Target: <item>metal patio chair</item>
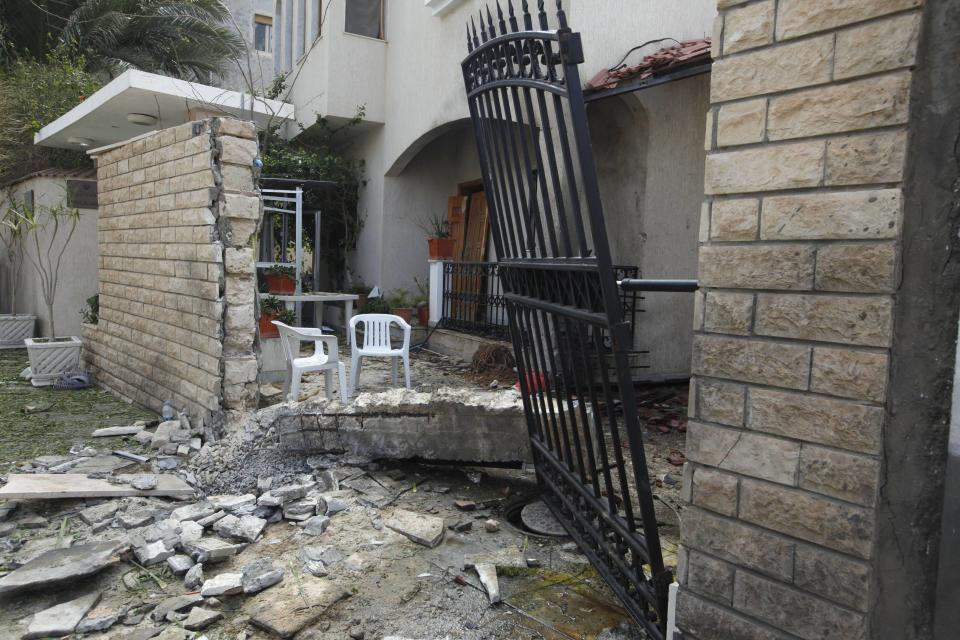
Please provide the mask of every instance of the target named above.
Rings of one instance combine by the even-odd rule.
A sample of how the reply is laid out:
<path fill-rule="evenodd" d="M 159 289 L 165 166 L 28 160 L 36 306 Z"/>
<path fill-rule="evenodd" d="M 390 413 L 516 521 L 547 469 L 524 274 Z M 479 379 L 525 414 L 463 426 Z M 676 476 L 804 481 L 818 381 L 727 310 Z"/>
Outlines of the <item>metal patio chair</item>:
<path fill-rule="evenodd" d="M 338 341 L 335 336 L 323 334 L 321 329 L 292 327 L 276 320 L 272 321 L 279 331 L 284 352 L 289 368 L 289 378 L 286 386 L 289 391 L 287 397 L 288 401 L 294 402 L 298 400 L 302 373 L 323 371 L 324 375 L 326 397 L 330 400 L 333 396 L 332 374 L 335 369 L 338 373 L 340 397 L 343 404 L 350 401 L 350 389 L 347 385 L 345 366 L 339 359 Z M 313 356 L 299 357 L 300 343 L 306 341 L 314 341 L 315 349 Z"/>
<path fill-rule="evenodd" d="M 349 325 L 349 338 L 352 348 L 351 371 L 351 389 L 357 390 L 362 357 L 393 358 L 392 375 L 392 384 L 397 385 L 398 359 L 403 359 L 405 378 L 405 385 L 408 390 L 411 386 L 410 377 L 409 350 L 411 334 L 411 326 L 399 316 L 388 314 L 360 314 L 351 319 Z M 403 339 L 401 348 L 393 348 L 391 341 L 391 327 L 396 324 L 403 332 Z M 361 322 L 364 326 L 363 343 L 361 347 L 357 342 L 356 328 Z"/>

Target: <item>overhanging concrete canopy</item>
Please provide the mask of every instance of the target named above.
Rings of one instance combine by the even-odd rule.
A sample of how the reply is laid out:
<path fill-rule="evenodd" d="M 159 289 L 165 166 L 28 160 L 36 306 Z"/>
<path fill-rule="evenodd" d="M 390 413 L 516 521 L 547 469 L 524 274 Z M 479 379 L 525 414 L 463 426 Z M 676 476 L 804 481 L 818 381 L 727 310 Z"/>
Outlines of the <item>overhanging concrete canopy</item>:
<path fill-rule="evenodd" d="M 280 124 L 295 117 L 293 105 L 276 100 L 265 99 L 247 94 L 131 69 L 126 71 L 65 114 L 41 129 L 35 136 L 34 143 L 43 146 L 72 149 L 85 149 L 106 146 L 152 131 L 177 125 L 191 120 L 218 115 L 226 115 L 253 121 L 261 128 L 269 123 Z M 141 124 L 130 121 L 139 120 Z"/>

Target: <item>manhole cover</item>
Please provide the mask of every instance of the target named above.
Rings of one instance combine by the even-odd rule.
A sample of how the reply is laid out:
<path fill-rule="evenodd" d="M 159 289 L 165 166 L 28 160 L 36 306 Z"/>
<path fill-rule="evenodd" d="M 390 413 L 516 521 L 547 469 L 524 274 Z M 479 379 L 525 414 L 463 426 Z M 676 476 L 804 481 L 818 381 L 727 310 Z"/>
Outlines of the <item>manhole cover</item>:
<path fill-rule="evenodd" d="M 541 499 L 524 506 L 521 512 L 521 519 L 524 525 L 534 532 L 542 535 L 553 536 L 567 536 L 566 531 L 547 506 Z"/>

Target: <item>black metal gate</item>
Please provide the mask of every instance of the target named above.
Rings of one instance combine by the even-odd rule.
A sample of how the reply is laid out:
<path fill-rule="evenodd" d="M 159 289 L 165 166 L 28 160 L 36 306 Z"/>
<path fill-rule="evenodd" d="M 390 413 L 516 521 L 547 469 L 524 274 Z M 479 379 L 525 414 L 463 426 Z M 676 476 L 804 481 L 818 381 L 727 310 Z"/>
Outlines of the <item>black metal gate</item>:
<path fill-rule="evenodd" d="M 664 568 L 633 387 L 626 354 L 632 347 L 631 324 L 624 319 L 616 274 L 609 249 L 578 70 L 582 55 L 580 35 L 568 29 L 562 3 L 557 0 L 556 27 L 551 29 L 543 0 L 533 16 L 525 0 L 516 12 L 513 1 L 508 0 L 506 16 L 497 2 L 495 19 L 489 9 L 468 26 L 468 50 L 462 68 L 490 210 L 494 237 L 537 475 L 545 501 L 631 613 L 655 639 L 663 638 L 670 572 Z"/>

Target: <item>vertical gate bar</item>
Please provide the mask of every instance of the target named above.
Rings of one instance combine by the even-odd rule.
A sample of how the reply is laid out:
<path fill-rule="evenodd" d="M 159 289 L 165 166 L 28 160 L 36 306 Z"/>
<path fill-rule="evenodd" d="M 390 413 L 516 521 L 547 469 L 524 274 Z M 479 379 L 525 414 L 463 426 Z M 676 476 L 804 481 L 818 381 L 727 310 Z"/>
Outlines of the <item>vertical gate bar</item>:
<path fill-rule="evenodd" d="M 542 92 L 538 92 L 537 95 L 547 155 L 554 198 L 557 204 L 558 220 L 560 231 L 560 235 L 563 240 L 563 255 L 572 257 L 573 253 L 568 225 L 567 214 L 563 191 L 560 180 L 559 169 L 557 165 L 554 139 L 547 102 Z M 547 199 L 549 195 L 545 193 L 543 198 Z"/>
<path fill-rule="evenodd" d="M 503 156 L 503 165 L 509 190 L 511 205 L 511 216 L 518 232 L 518 255 L 526 255 L 528 243 L 527 238 L 529 234 L 524 225 L 524 218 L 521 206 L 525 206 L 523 196 L 517 192 L 517 187 L 512 169 L 512 164 L 509 153 L 509 144 L 508 137 L 512 135 L 511 128 L 506 119 L 501 105 L 499 92 L 495 90 L 486 93 L 492 103 L 497 119 L 502 125 L 498 128 Z"/>
<path fill-rule="evenodd" d="M 561 335 L 558 331 L 555 314 L 548 314 L 541 311 L 545 328 L 544 337 L 547 342 L 551 364 L 555 372 L 562 371 L 563 375 L 561 379 L 565 388 L 562 397 L 559 393 L 556 401 L 564 431 L 565 437 L 568 429 L 564 414 L 563 399 L 566 398 L 569 412 L 569 429 L 574 445 L 578 468 L 583 483 L 587 483 L 586 472 L 582 455 L 582 449 L 579 439 L 572 399 L 569 392 L 569 370 L 564 361 L 565 353 L 560 351 L 561 364 L 565 366 L 557 367 L 555 354 L 558 350 L 551 339 L 551 335 L 556 336 L 559 342 Z M 556 382 L 556 372 L 553 378 Z M 548 321 L 548 316 L 552 321 Z"/>
<path fill-rule="evenodd" d="M 546 228 L 550 243 L 550 253 L 544 248 L 543 257 L 559 255 L 559 251 L 553 219 L 552 207 L 547 186 L 539 139 L 541 128 L 536 128 L 532 133 L 532 142 L 535 152 L 537 169 L 537 177 L 539 181 L 539 191 L 543 203 L 544 215 L 543 224 Z M 526 87 L 523 90 L 528 114 L 532 122 L 537 122 L 530 93 L 530 89 Z"/>
<path fill-rule="evenodd" d="M 485 128 L 489 137 L 491 160 L 491 167 L 494 171 L 499 202 L 499 209 L 502 225 L 506 230 L 506 237 L 508 241 L 509 255 L 518 255 L 519 253 L 516 231 L 511 213 L 508 193 L 503 175 L 499 141 L 495 131 L 497 124 L 491 115 L 493 109 L 489 103 L 489 95 L 485 92 L 477 96 L 479 108 L 485 117 Z"/>
<path fill-rule="evenodd" d="M 531 379 L 532 371 L 528 362 L 528 350 L 526 344 L 526 337 L 529 333 L 526 327 L 523 310 L 517 305 L 511 305 L 512 313 L 509 314 L 513 317 L 512 322 L 517 332 L 515 342 L 519 347 L 515 352 L 517 359 L 518 371 L 521 375 L 520 377 L 521 395 L 525 403 L 530 409 L 528 416 L 539 440 L 545 443 L 552 448 L 552 437 L 547 426 L 541 419 L 541 414 L 535 400 L 530 392 L 529 383 L 524 382 Z"/>
<path fill-rule="evenodd" d="M 496 199 L 497 195 L 493 184 L 489 177 L 491 169 L 487 155 L 486 133 L 483 127 L 478 106 L 474 100 L 469 100 L 469 108 L 474 128 L 479 159 L 485 192 L 490 194 L 488 201 L 488 207 L 493 215 L 488 215 L 491 224 L 496 252 L 498 256 L 505 255 L 506 246 L 504 242 L 500 218 L 497 214 L 499 207 Z M 465 78 L 465 85 L 469 92 L 469 86 Z"/>
<path fill-rule="evenodd" d="M 570 444 L 570 439 L 563 410 L 562 401 L 559 397 L 555 398 L 548 398 L 550 415 L 556 429 L 560 435 L 558 446 L 562 445 L 562 453 L 565 454 L 567 464 L 570 469 L 574 469 L 574 458 Z M 549 337 L 549 330 L 545 331 L 541 319 L 543 312 L 538 310 L 532 310 L 536 332 L 541 337 L 538 341 L 543 351 L 541 355 L 542 366 L 547 369 L 547 359 L 552 349 L 552 343 Z M 556 379 L 558 371 L 554 366 L 552 371 L 553 379 L 554 396 L 559 396 Z M 546 389 L 543 394 L 546 395 Z"/>
<path fill-rule="evenodd" d="M 533 323 L 531 319 L 533 311 L 527 307 L 519 306 L 525 319 L 525 323 L 530 329 L 529 334 L 532 338 L 531 343 L 533 365 L 535 369 L 530 372 L 526 380 L 521 382 L 522 391 L 526 387 L 526 392 L 535 395 L 539 404 L 540 420 L 544 423 L 545 429 L 550 435 L 549 445 L 550 449 L 558 451 L 562 454 L 560 433 L 553 413 L 552 406 L 548 409 L 549 398 L 545 399 L 545 393 L 542 382 L 544 369 L 540 356 L 541 342 L 533 329 Z"/>
<path fill-rule="evenodd" d="M 554 105 L 556 116 L 558 135 L 560 139 L 560 146 L 565 173 L 570 194 L 573 221 L 580 247 L 579 256 L 584 257 L 589 255 L 590 248 L 587 242 L 584 230 L 583 214 L 578 194 L 579 190 L 570 147 L 570 142 L 567 130 L 566 120 L 563 114 L 563 105 L 559 96 L 554 95 Z"/>

